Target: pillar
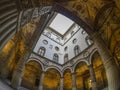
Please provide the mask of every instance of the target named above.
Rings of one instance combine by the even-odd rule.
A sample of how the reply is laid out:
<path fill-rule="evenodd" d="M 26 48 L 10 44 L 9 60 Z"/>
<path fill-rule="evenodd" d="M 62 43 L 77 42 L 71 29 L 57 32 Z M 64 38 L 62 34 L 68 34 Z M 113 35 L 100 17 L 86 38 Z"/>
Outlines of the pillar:
<path fill-rule="evenodd" d="M 6 55 L 5 60 L 0 60 L 3 61 L 1 67 L 2 65 L 1 70 L 1 77 L 3 78 L 7 78 L 9 75 L 9 69 L 8 65 L 10 61 L 11 56 L 14 54 L 15 48 L 15 44 L 12 40 L 10 41 L 12 45 L 12 43 L 14 43 L 10 50 L 8 54 Z"/>
<path fill-rule="evenodd" d="M 16 67 L 15 71 L 14 71 L 11 83 L 11 86 L 16 89 L 18 89 L 21 84 L 22 78 L 22 73 L 24 69 L 26 61 L 29 57 L 31 53 L 34 48 L 34 46 L 35 46 L 37 41 L 39 38 L 39 37 L 43 31 L 46 25 L 48 20 L 50 19 L 51 15 L 50 16 L 47 12 L 44 16 L 43 14 L 39 20 L 39 23 L 37 23 L 36 28 L 31 38 L 33 39 L 29 40 L 27 41 L 29 42 L 25 43 L 25 48 L 24 46 L 25 49 L 23 54 L 20 58 L 20 59 L 17 64 Z M 21 34 L 20 31 L 19 33 Z M 24 40 L 26 40 L 25 38 Z"/>
<path fill-rule="evenodd" d="M 63 90 L 63 86 L 64 78 L 62 76 L 60 79 L 60 90 Z"/>
<path fill-rule="evenodd" d="M 72 73 L 72 90 L 76 90 L 76 77 L 75 73 Z"/>
<path fill-rule="evenodd" d="M 1 66 L 2 66 L 1 69 L 1 76 L 0 77 L 5 78 L 7 78 L 9 75 L 9 70 L 8 65 L 10 57 L 6 56 L 8 57 L 5 59 L 5 63 L 4 61 Z M 11 53 L 11 55 L 12 55 L 12 54 Z"/>
<path fill-rule="evenodd" d="M 106 73 L 108 82 L 108 89 L 111 90 L 120 90 L 120 71 L 116 64 L 111 52 L 110 51 L 106 45 L 103 40 L 98 33 L 95 33 L 91 35 L 91 36 L 96 47 L 101 57 L 103 64 L 105 68 Z"/>
<path fill-rule="evenodd" d="M 39 90 L 43 90 L 43 84 L 45 72 L 43 70 L 40 77 Z"/>
<path fill-rule="evenodd" d="M 93 67 L 92 63 L 91 65 L 87 66 L 89 67 L 89 69 L 91 80 L 92 86 L 92 90 L 98 90 L 97 85 L 95 73 Z"/>
<path fill-rule="evenodd" d="M 11 85 L 14 89 L 18 89 L 21 84 L 23 71 L 24 71 L 25 65 L 27 58 L 29 55 L 29 50 L 26 49 L 26 50 L 19 60 L 13 73 L 12 80 L 11 81 Z"/>

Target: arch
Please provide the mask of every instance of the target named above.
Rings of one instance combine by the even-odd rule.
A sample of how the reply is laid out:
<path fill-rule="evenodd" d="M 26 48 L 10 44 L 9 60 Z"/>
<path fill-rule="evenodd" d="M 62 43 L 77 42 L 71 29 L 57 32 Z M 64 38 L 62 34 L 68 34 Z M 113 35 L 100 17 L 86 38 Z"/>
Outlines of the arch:
<path fill-rule="evenodd" d="M 64 74 L 65 72 L 68 68 L 71 72 L 72 74 L 72 68 L 68 66 L 66 67 L 62 70 L 63 72 Z"/>
<path fill-rule="evenodd" d="M 48 69 L 54 69 L 58 71 L 61 77 L 63 76 L 62 72 L 58 67 L 54 66 L 49 66 L 45 69 L 45 73 Z"/>
<path fill-rule="evenodd" d="M 94 49 L 93 50 L 90 55 L 88 61 L 90 66 L 91 63 L 92 65 L 92 57 L 94 54 L 94 53 L 98 52 L 96 48 Z"/>
<path fill-rule="evenodd" d="M 66 90 L 72 90 L 72 84 L 73 86 L 72 79 L 72 73 L 70 69 L 68 68 L 66 69 L 65 70 L 63 74 L 64 81 L 63 84 L 63 89 Z M 68 80 L 69 80 L 69 81 L 68 82 Z"/>
<path fill-rule="evenodd" d="M 41 61 L 35 58 L 29 58 L 26 63 L 26 64 L 31 61 L 35 61 L 39 63 L 43 71 L 44 71 L 44 67 Z"/>
<path fill-rule="evenodd" d="M 100 23 L 98 22 L 102 20 L 100 20 L 101 18 L 108 9 L 115 7 L 115 2 L 113 0 L 112 2 L 105 5 L 99 10 L 95 17 L 94 24 L 94 28 L 96 31 L 100 29 L 98 28 L 102 27 L 102 22 L 100 27 L 99 25 L 98 23 Z M 110 12 L 109 11 L 109 13 L 110 13 Z"/>
<path fill-rule="evenodd" d="M 53 11 L 55 11 L 62 14 L 67 17 L 74 21 L 75 22 L 83 28 L 88 34 L 92 34 L 94 31 L 94 29 L 93 29 L 79 17 L 74 13 L 66 8 L 65 8 L 62 6 L 56 3 L 56 4 L 53 5 Z"/>
<path fill-rule="evenodd" d="M 76 60 L 78 61 L 74 64 L 73 69 L 74 72 L 77 66 L 80 62 L 85 62 L 88 66 L 89 64 L 89 62 L 83 59 L 79 59 L 81 60 Z"/>
<path fill-rule="evenodd" d="M 52 4 L 54 3 L 50 3 L 50 5 L 46 6 L 48 5 L 41 7 L 43 9 L 40 10 L 41 12 L 39 16 L 45 15 L 46 13 L 53 14 L 54 12 L 55 11 L 60 13 L 69 18 L 75 22 L 83 28 L 88 34 L 92 34 L 94 31 L 95 30 L 83 20 L 80 18 L 81 17 L 77 15 L 70 10 L 69 10 L 66 8 L 56 3 Z M 20 19 L 24 16 L 21 16 L 25 14 L 20 15 L 21 12 L 23 12 L 22 8 L 23 9 L 22 7 L 21 10 L 19 14 L 18 15 Z M 25 7 L 24 12 L 31 9 L 31 7 L 27 8 L 26 9 Z M 35 6 L 35 9 L 39 9 L 38 6 Z M 28 22 L 31 21 L 32 17 L 30 16 L 31 17 L 29 21 L 28 19 Z M 11 37 L 12 39 L 12 37 L 14 34 L 12 35 L 11 36 L 9 39 L 9 41 Z M 21 19 L 19 23 L 23 23 L 22 22 Z M 1 48 L 0 46 L 0 50 L 4 47 L 2 46 Z M 33 12 L 35 10 L 31 10 L 33 14 Z M 25 25 L 28 23 L 23 24 Z M 21 29 L 23 27 L 22 25 Z M 2 43 L 3 45 L 5 44 L 3 43 Z M 29 17 L 28 15 L 27 17 Z M 42 21 L 41 23 L 43 23 Z M 17 24 L 19 25 L 21 24 Z"/>

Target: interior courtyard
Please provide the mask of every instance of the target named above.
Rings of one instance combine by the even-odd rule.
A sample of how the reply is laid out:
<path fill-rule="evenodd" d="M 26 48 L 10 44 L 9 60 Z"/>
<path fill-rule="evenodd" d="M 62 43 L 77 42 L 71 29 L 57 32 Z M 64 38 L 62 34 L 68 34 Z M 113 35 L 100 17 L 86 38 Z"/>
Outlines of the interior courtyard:
<path fill-rule="evenodd" d="M 0 90 L 120 90 L 120 0 L 0 0 Z"/>

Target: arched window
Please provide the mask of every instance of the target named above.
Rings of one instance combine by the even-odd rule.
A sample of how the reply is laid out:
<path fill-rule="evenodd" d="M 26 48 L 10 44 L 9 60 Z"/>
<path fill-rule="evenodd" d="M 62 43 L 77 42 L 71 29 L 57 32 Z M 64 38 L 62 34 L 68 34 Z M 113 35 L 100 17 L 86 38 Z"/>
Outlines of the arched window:
<path fill-rule="evenodd" d="M 86 40 L 87 45 L 91 45 L 92 43 L 92 41 L 87 35 Z"/>
<path fill-rule="evenodd" d="M 44 47 L 40 47 L 39 51 L 38 52 L 39 55 L 44 56 L 45 52 L 46 51 Z"/>
<path fill-rule="evenodd" d="M 53 60 L 56 62 L 58 62 L 59 58 L 58 54 L 55 53 L 53 56 Z"/>
<path fill-rule="evenodd" d="M 68 54 L 65 54 L 64 58 L 64 62 L 67 62 L 68 60 Z"/>
<path fill-rule="evenodd" d="M 78 45 L 74 47 L 74 50 L 75 56 L 79 54 L 80 53 L 80 49 Z"/>

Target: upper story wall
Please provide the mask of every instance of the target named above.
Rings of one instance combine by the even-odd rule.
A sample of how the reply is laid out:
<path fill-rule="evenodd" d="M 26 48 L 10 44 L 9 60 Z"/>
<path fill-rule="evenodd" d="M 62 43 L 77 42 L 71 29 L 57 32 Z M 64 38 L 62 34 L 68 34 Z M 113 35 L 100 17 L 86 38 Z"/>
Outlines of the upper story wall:
<path fill-rule="evenodd" d="M 44 57 L 49 58 L 47 59 L 53 60 L 53 56 L 55 53 L 58 54 L 59 58 L 59 61 L 57 61 L 61 64 L 63 64 L 63 49 L 61 45 L 55 42 L 49 38 L 45 36 L 42 34 L 39 39 L 37 43 L 35 49 L 34 47 L 34 52 L 38 53 L 38 52 L 40 48 L 40 47 L 44 47 L 46 49 L 45 52 Z M 47 40 L 48 42 L 48 44 L 44 44 L 44 40 Z M 60 48 L 59 49 L 58 52 L 55 48 L 56 46 Z"/>
<path fill-rule="evenodd" d="M 64 50 L 64 54 L 68 54 L 68 59 L 71 59 L 75 56 L 74 49 L 75 46 L 79 46 L 80 52 L 81 52 L 86 48 L 88 47 L 88 42 L 87 44 L 86 39 L 88 35 L 85 31 L 84 32 L 82 28 L 80 28 L 79 31 L 77 31 L 75 35 L 63 46 Z M 67 47 L 67 50 L 65 50 L 65 47 Z M 75 38 L 76 40 L 74 44 L 74 42 Z"/>
<path fill-rule="evenodd" d="M 49 58 L 47 59 L 53 60 L 53 57 L 55 53 L 57 54 L 59 58 L 58 63 L 63 64 L 64 62 L 64 58 L 65 54 L 68 54 L 68 58 L 69 60 L 73 58 L 75 55 L 74 48 L 75 46 L 79 46 L 80 50 L 81 53 L 85 48 L 87 48 L 89 46 L 86 40 L 88 39 L 85 39 L 89 36 L 88 35 L 82 28 L 78 28 L 80 29 L 75 33 L 74 34 L 64 45 L 62 45 L 54 41 L 47 37 L 43 34 L 41 35 L 34 49 L 34 52 L 38 53 L 38 52 L 40 48 L 40 47 L 44 47 L 45 48 L 45 52 L 44 57 Z M 58 49 L 60 50 L 56 50 L 56 47 L 60 48 Z M 75 38 L 76 40 L 74 43 Z M 65 51 L 66 46 L 67 48 Z"/>

